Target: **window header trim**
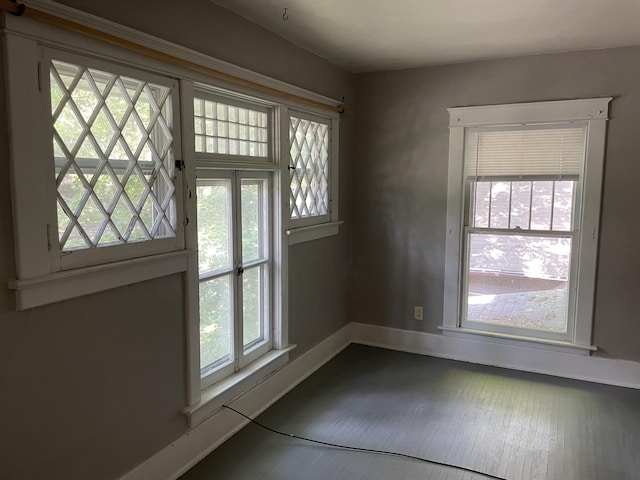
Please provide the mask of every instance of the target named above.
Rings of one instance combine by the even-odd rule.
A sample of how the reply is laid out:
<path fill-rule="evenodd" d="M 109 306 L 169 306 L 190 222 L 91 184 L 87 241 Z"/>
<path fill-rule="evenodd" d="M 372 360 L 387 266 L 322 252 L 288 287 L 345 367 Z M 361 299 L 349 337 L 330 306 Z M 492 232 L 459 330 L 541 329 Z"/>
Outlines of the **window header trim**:
<path fill-rule="evenodd" d="M 468 127 L 498 125 L 545 124 L 560 122 L 585 121 L 600 119 L 608 120 L 608 105 L 613 97 L 571 100 L 536 102 L 526 103 L 460 107 L 448 108 L 450 118 L 449 127 Z"/>

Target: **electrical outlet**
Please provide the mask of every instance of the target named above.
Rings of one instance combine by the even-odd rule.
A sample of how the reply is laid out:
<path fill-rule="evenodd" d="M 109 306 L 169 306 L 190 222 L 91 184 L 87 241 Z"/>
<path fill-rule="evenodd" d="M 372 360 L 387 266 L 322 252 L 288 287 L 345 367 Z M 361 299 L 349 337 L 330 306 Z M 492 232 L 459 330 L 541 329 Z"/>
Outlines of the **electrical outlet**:
<path fill-rule="evenodd" d="M 414 319 L 417 320 L 423 320 L 423 307 L 421 306 L 414 306 Z"/>

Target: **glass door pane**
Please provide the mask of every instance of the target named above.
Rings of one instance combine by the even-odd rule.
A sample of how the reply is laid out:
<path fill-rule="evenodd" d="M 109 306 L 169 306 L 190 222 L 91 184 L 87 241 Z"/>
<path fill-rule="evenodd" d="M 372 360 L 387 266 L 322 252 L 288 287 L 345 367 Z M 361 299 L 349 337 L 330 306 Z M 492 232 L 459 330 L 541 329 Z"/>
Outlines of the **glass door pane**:
<path fill-rule="evenodd" d="M 231 181 L 227 179 L 198 180 L 197 191 L 198 229 L 198 248 L 199 270 L 200 276 L 206 273 L 219 271 L 232 268 L 231 203 L 232 194 L 231 189 Z"/>
<path fill-rule="evenodd" d="M 205 178 L 197 181 L 198 241 L 200 328 L 201 371 L 206 374 L 233 360 L 234 304 L 233 234 L 232 182 L 230 178 L 213 179 Z"/>
<path fill-rule="evenodd" d="M 264 223 L 266 203 L 264 198 L 265 184 L 266 180 L 262 179 L 249 179 L 243 178 L 241 182 L 242 236 L 242 253 L 243 263 L 246 264 L 264 258 L 265 242 L 265 227 Z"/>
<path fill-rule="evenodd" d="M 270 217 L 269 174 L 256 172 L 202 172 L 203 177 L 197 178 L 198 234 L 198 253 L 200 292 L 200 338 L 202 376 L 211 379 L 222 378 L 230 368 L 241 368 L 267 351 L 270 347 L 270 232 L 269 221 Z"/>
<path fill-rule="evenodd" d="M 266 276 L 268 272 L 269 250 L 267 221 L 269 214 L 268 180 L 265 176 L 261 178 L 242 177 L 240 184 L 241 212 L 242 260 L 244 271 L 242 278 L 242 344 L 245 352 L 268 340 L 268 331 L 265 326 L 268 321 Z"/>

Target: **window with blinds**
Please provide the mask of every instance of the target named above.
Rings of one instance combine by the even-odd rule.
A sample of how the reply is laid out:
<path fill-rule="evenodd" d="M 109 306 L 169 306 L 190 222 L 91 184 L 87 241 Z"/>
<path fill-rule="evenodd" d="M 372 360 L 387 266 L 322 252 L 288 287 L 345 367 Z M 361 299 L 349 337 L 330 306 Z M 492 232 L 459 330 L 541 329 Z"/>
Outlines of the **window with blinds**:
<path fill-rule="evenodd" d="M 525 177 L 540 177 L 548 179 L 557 179 L 576 178 L 580 175 L 584 156 L 585 134 L 585 125 L 577 124 L 536 126 L 530 125 L 484 129 L 468 129 L 465 141 L 465 161 L 467 178 L 477 180 L 506 179 L 506 178 L 519 179 Z"/>
<path fill-rule="evenodd" d="M 464 156 L 467 187 L 465 242 L 465 298 L 463 324 L 469 328 L 497 330 L 513 333 L 527 329 L 543 336 L 566 335 L 571 302 L 569 286 L 575 226 L 576 194 L 584 162 L 586 125 L 565 123 L 557 125 L 526 125 L 502 127 L 470 128 L 466 131 Z"/>

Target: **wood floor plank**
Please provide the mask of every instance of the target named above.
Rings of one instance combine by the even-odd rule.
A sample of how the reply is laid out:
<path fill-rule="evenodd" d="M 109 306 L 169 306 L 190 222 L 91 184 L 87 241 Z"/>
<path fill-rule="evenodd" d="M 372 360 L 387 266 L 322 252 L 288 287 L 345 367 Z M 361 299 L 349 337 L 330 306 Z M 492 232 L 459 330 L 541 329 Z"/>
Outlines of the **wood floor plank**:
<path fill-rule="evenodd" d="M 279 430 L 334 443 L 399 452 L 470 467 L 510 480 L 638 480 L 640 465 L 640 391 L 464 363 L 356 345 L 352 345 L 297 387 L 259 417 L 259 421 Z M 408 459 L 342 450 L 275 435 L 249 424 L 183 476 L 181 480 L 246 479 L 277 480 L 396 480 L 487 480 L 483 475 Z"/>

